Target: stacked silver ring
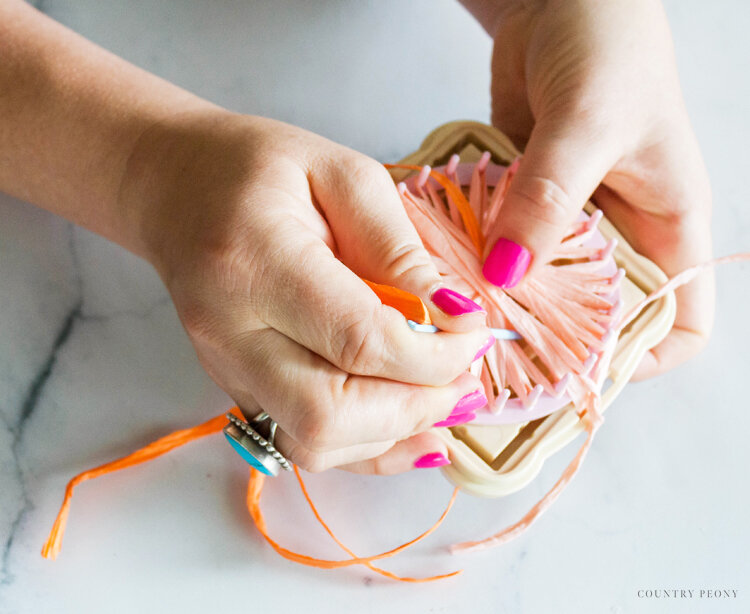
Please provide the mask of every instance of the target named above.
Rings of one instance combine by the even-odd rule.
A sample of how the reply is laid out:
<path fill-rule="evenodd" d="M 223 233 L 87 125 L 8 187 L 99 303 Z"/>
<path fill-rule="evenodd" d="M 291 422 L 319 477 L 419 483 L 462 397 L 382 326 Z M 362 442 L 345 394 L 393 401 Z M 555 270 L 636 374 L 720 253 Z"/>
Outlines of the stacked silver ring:
<path fill-rule="evenodd" d="M 291 472 L 291 463 L 274 447 L 277 424 L 264 410 L 256 416 L 249 422 L 240 419 L 231 413 L 225 414 L 230 423 L 223 429 L 228 440 L 241 456 L 250 464 L 267 475 L 277 476 L 280 468 Z M 266 438 L 258 432 L 259 426 L 268 421 L 268 433 Z"/>

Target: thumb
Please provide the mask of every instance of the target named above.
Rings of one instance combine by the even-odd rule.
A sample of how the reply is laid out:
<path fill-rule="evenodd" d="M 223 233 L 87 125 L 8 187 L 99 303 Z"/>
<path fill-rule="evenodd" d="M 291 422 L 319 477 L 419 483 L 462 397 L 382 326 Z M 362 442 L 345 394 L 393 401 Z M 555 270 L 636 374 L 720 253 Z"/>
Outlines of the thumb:
<path fill-rule="evenodd" d="M 340 259 L 358 275 L 373 282 L 393 286 L 419 296 L 428 308 L 432 321 L 442 330 L 457 333 L 468 333 L 484 326 L 486 314 L 482 307 L 467 297 L 445 286 L 438 271 L 407 214 L 393 180 L 383 166 L 363 156 L 341 160 L 313 176 L 312 187 L 334 235 Z"/>
<path fill-rule="evenodd" d="M 488 236 L 486 257 L 483 267 L 484 278 L 497 286 L 509 289 L 519 283 L 529 269 L 545 263 L 590 196 L 616 161 L 614 149 L 607 141 L 604 134 L 581 121 L 558 118 L 554 121 L 538 121 L 533 130 L 525 151 L 501 208 L 496 224 Z"/>

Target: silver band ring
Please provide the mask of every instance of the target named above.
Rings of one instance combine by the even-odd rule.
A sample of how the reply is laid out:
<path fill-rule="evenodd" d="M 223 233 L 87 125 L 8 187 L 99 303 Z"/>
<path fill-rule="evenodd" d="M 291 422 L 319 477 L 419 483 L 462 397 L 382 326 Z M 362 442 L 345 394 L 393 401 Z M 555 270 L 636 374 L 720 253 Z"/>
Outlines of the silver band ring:
<path fill-rule="evenodd" d="M 278 425 L 265 411 L 261 411 L 258 415 L 250 421 L 250 424 L 254 426 L 254 425 L 262 423 L 266 420 L 270 420 L 269 427 L 269 434 L 267 440 L 273 447 L 275 444 L 275 438 L 276 432 Z"/>

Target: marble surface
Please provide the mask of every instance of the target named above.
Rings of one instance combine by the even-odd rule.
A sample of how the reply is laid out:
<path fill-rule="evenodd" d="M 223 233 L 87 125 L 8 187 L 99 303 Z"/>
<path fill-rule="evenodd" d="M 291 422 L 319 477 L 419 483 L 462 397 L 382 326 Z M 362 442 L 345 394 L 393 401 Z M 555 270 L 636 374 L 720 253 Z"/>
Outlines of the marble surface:
<path fill-rule="evenodd" d="M 157 277 L 147 265 L 105 241 L 33 207 L 0 194 L 0 612 L 190 612 L 244 610 L 327 612 L 750 612 L 750 534 L 747 529 L 750 416 L 748 399 L 750 266 L 736 265 L 718 271 L 718 319 L 710 346 L 699 358 L 659 379 L 628 387 L 609 413 L 582 471 L 557 503 L 528 534 L 502 548 L 475 555 L 449 556 L 444 547 L 458 540 L 483 536 L 515 520 L 554 482 L 572 454 L 572 447 L 554 457 L 528 489 L 500 501 L 461 497 L 443 528 L 426 542 L 383 566 L 398 572 L 416 574 L 466 569 L 461 578 L 430 585 L 394 585 L 362 569 L 329 572 L 300 567 L 276 556 L 253 529 L 244 509 L 245 468 L 219 435 L 190 445 L 151 464 L 83 485 L 74 499 L 63 552 L 57 562 L 44 561 L 38 553 L 54 518 L 67 480 L 75 473 L 125 453 L 165 433 L 222 412 L 230 402 L 202 371 Z M 388 162 L 409 153 L 435 125 L 457 118 L 488 120 L 488 39 L 464 11 L 450 0 L 409 2 L 199 0 L 106 2 L 93 0 L 41 0 L 40 9 L 125 58 L 231 108 L 293 122 Z M 714 236 L 717 254 L 750 248 L 750 188 L 747 181 L 750 126 L 750 11 L 744 1 L 667 1 L 687 103 L 711 173 L 715 198 Z M 393 478 L 358 477 L 335 471 L 311 477 L 309 485 L 325 516 L 358 554 L 384 550 L 420 532 L 436 518 L 452 491 L 438 471 L 421 471 Z M 340 557 L 311 519 L 291 478 L 286 476 L 269 484 L 265 505 L 273 533 L 289 547 L 329 557 Z M 639 598 L 638 590 L 695 590 L 694 598 Z M 739 591 L 735 599 L 696 597 L 699 589 Z"/>

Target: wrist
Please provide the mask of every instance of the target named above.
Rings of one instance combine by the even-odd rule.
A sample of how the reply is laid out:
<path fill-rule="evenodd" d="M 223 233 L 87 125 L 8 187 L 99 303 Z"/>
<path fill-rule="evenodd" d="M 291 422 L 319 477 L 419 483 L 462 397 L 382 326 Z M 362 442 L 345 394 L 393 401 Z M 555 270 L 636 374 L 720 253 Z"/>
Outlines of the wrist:
<path fill-rule="evenodd" d="M 133 145 L 123 172 L 117 197 L 118 205 L 128 237 L 127 248 L 148 261 L 163 275 L 177 239 L 184 234 L 190 217 L 189 203 L 200 197 L 202 175 L 217 166 L 214 157 L 217 149 L 214 145 L 226 131 L 221 128 L 237 121 L 242 116 L 208 104 L 204 107 L 181 112 L 166 120 L 155 122 L 144 129 Z"/>

